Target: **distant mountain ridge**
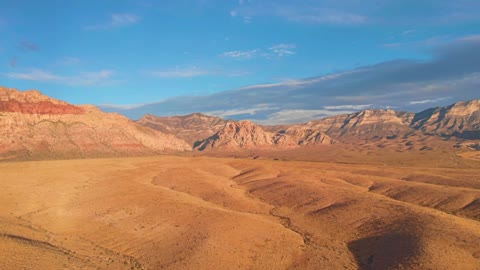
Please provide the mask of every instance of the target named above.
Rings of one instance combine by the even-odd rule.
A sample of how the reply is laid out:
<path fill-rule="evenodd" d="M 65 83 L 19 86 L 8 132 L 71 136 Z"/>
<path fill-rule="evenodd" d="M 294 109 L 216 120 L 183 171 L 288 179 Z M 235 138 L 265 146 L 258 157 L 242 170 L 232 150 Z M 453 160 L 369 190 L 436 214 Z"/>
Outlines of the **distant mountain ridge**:
<path fill-rule="evenodd" d="M 480 140 L 480 100 L 473 100 L 464 102 L 458 102 L 449 106 L 433 108 L 417 113 L 396 111 L 391 109 L 381 110 L 369 109 L 349 114 L 337 115 L 300 124 L 269 126 L 257 125 L 248 121 L 226 121 L 220 118 L 201 114 L 192 114 L 185 116 L 163 117 L 148 116 L 149 120 L 147 125 L 153 128 L 163 127 L 159 130 L 172 130 L 188 138 L 194 149 L 201 151 L 211 149 L 266 148 L 270 147 L 273 149 L 335 144 L 339 142 L 353 144 L 358 143 L 367 144 L 377 141 L 380 146 L 386 141 L 394 141 L 406 149 L 414 149 L 415 142 L 420 143 L 419 149 L 431 149 L 424 142 L 453 138 L 460 140 L 468 139 L 473 140 Z M 198 134 L 206 134 L 211 136 L 204 139 Z M 201 123 L 193 126 L 189 123 Z M 146 123 L 144 119 L 139 123 Z M 213 127 L 210 123 L 216 123 Z M 157 127 L 151 122 L 156 123 Z"/>
<path fill-rule="evenodd" d="M 210 137 L 202 141 L 195 143 L 194 148 L 201 151 L 208 149 L 221 148 L 231 150 L 241 148 L 255 148 L 259 149 L 272 148 L 280 146 L 285 147 L 291 147 L 295 146 L 294 140 L 284 135 L 276 134 L 265 131 L 262 127 L 251 122 L 245 120 L 243 121 L 228 121 L 222 129 Z"/>
<path fill-rule="evenodd" d="M 0 87 L 0 159 L 31 158 L 61 158 L 130 155 L 139 155 L 159 153 L 165 151 L 179 151 L 190 150 L 188 144 L 182 140 L 175 137 L 144 126 L 116 113 L 104 113 L 93 105 L 77 106 L 42 95 L 39 91 L 27 91 L 23 92 L 10 88 Z"/>
<path fill-rule="evenodd" d="M 198 141 L 202 140 L 211 136 L 224 127 L 227 121 L 221 118 L 198 113 L 194 113 L 183 116 L 159 117 L 152 115 L 146 115 L 141 118 L 137 122 L 145 126 L 147 126 L 165 133 L 174 135 L 186 141 L 191 145 Z"/>
<path fill-rule="evenodd" d="M 466 138 L 461 134 L 474 134 L 480 130 L 480 100 L 473 100 L 460 102 L 444 107 L 439 107 L 428 109 L 418 113 L 404 112 L 398 112 L 391 109 L 381 110 L 369 109 L 354 113 L 333 116 L 308 122 L 309 123 L 300 124 L 273 126 L 266 128 L 271 131 L 279 131 L 287 128 L 296 127 L 305 127 L 321 131 L 334 138 L 339 139 L 359 138 L 364 139 L 370 139 L 374 137 L 383 137 L 400 135 L 404 135 L 409 133 L 420 132 L 425 135 L 434 135 L 448 137 L 452 137 Z M 480 139 L 474 136 L 470 139 Z"/>
<path fill-rule="evenodd" d="M 428 134 L 434 134 L 444 136 L 452 136 L 476 139 L 480 139 L 480 100 L 472 100 L 470 101 L 466 101 L 458 102 L 446 107 L 439 107 L 426 110 L 415 115 L 414 119 L 412 119 L 411 126 Z"/>
<path fill-rule="evenodd" d="M 480 142 L 480 100 L 463 101 L 444 107 L 431 108 L 418 113 L 400 112 L 391 109 L 381 110 L 370 109 L 348 114 L 338 115 L 299 124 L 270 126 L 256 124 L 247 120 L 235 121 L 198 113 L 181 116 L 159 117 L 152 115 L 146 115 L 136 122 L 116 113 L 105 113 L 91 105 L 78 106 L 48 97 L 35 90 L 21 91 L 11 88 L 0 87 L 0 159 L 27 158 L 51 158 L 138 155 L 153 154 L 168 151 L 189 151 L 222 150 L 237 151 L 243 149 L 277 150 L 328 145 L 339 147 L 343 145 L 365 146 L 368 151 L 379 148 L 391 148 L 399 151 L 412 150 L 430 150 L 437 145 L 445 145 L 477 149 Z"/>
<path fill-rule="evenodd" d="M 209 149 L 227 149 L 231 150 L 243 148 L 248 149 L 256 148 L 269 149 L 292 148 L 302 146 L 317 144 L 333 144 L 337 142 L 320 131 L 303 128 L 292 128 L 285 132 L 270 132 L 260 125 L 255 124 L 247 120 L 240 121 L 226 120 L 217 117 L 209 116 L 199 113 L 195 113 L 184 116 L 162 117 L 158 117 L 151 115 L 146 115 L 137 122 L 158 130 L 178 136 L 191 144 L 193 149 L 201 151 Z"/>
<path fill-rule="evenodd" d="M 303 127 L 323 132 L 332 138 L 341 139 L 357 138 L 366 139 L 382 136 L 390 136 L 410 131 L 408 124 L 414 116 L 414 113 L 398 112 L 390 109 L 384 110 L 373 110 L 369 109 L 354 113 L 334 116 L 308 122 L 304 124 L 296 124 L 286 127 Z M 275 129 L 275 127 L 271 127 L 270 129 Z"/>

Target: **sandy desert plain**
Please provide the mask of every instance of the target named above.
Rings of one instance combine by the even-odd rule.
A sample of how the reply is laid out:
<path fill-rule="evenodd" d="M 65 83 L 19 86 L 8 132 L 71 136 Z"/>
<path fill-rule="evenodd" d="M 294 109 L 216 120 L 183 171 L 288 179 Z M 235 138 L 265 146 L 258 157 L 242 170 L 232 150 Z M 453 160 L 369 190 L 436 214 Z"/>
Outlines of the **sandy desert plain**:
<path fill-rule="evenodd" d="M 0 178 L 2 182 L 0 193 L 0 269 L 480 269 L 480 159 L 471 152 L 462 153 L 442 152 L 391 154 L 386 151 L 368 155 L 351 151 L 338 151 L 332 146 L 311 156 L 276 153 L 277 159 L 264 154 L 255 159 L 247 156 L 226 158 L 186 155 L 166 155 L 145 157 L 9 162 L 0 163 Z"/>

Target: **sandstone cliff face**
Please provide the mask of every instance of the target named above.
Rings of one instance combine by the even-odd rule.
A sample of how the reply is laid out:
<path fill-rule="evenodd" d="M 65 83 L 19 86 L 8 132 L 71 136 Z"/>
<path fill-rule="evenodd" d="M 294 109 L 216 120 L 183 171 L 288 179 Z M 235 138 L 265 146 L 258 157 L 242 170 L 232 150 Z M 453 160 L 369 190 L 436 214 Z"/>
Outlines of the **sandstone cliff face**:
<path fill-rule="evenodd" d="M 274 133 L 266 131 L 260 126 L 245 120 L 237 122 L 230 121 L 225 124 L 224 128 L 212 136 L 203 141 L 198 142 L 195 146 L 195 149 L 202 151 L 208 149 L 229 149 L 229 150 L 241 148 L 247 149 L 252 148 L 268 150 L 271 149 L 276 149 L 295 148 L 300 146 L 318 144 L 331 144 L 335 142 L 324 134 L 313 130 L 301 129 L 291 129 L 286 132 L 280 132 Z"/>
<path fill-rule="evenodd" d="M 240 148 L 264 148 L 275 144 L 273 139 L 274 135 L 268 132 L 266 132 L 259 126 L 247 121 L 242 121 L 236 122 L 232 121 L 228 121 L 220 131 L 203 141 L 198 142 L 194 147 L 201 151 L 206 149 L 217 148 L 233 149 Z"/>
<path fill-rule="evenodd" d="M 334 144 L 338 142 L 327 135 L 321 131 L 309 128 L 295 128 L 292 130 L 287 130 L 287 134 L 291 134 L 291 135 L 298 144 L 299 145 L 304 146 L 308 145 L 329 144 Z"/>
<path fill-rule="evenodd" d="M 304 125 L 305 127 L 323 132 L 329 136 L 341 140 L 362 139 L 362 140 L 382 137 L 395 136 L 413 131 L 413 129 L 409 127 L 409 123 L 415 114 L 411 113 L 399 112 L 389 109 L 387 110 L 366 110 L 355 113 L 330 117 L 310 122 Z"/>
<path fill-rule="evenodd" d="M 429 109 L 416 114 L 411 124 L 411 126 L 425 133 L 446 136 L 454 136 L 467 139 L 480 139 L 480 100 L 471 100 L 473 101 L 458 102 L 449 106 Z"/>
<path fill-rule="evenodd" d="M 192 146 L 197 142 L 205 139 L 213 135 L 224 127 L 227 121 L 218 117 L 210 116 L 199 113 L 195 113 L 183 116 L 159 117 L 152 115 L 146 115 L 139 120 L 138 123 L 152 128 L 168 134 L 172 134 L 184 140 Z"/>
<path fill-rule="evenodd" d="M 0 87 L 0 112 L 17 112 L 27 114 L 83 114 L 86 112 L 83 108 L 49 98 L 43 95 L 38 90 L 32 90 L 24 92 L 20 92 L 14 89 Z"/>
<path fill-rule="evenodd" d="M 39 91 L 31 91 L 21 92 L 14 89 L 0 88 L 0 98 L 1 104 L 16 104 L 0 106 L 0 159 L 11 158 L 78 157 L 113 155 L 137 155 L 155 153 L 163 151 L 182 151 L 191 149 L 187 143 L 172 135 L 168 135 L 138 124 L 116 113 L 105 113 L 93 106 L 76 106 L 44 96 Z"/>

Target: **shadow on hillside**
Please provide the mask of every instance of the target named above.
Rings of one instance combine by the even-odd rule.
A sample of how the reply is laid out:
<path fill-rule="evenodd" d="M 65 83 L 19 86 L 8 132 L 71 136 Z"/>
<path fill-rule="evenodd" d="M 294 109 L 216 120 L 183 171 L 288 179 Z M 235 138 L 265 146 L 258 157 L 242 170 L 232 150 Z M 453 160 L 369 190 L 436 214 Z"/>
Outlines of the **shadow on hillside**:
<path fill-rule="evenodd" d="M 356 259 L 359 269 L 363 270 L 392 269 L 396 269 L 401 265 L 406 266 L 412 257 L 416 255 L 419 249 L 418 239 L 408 235 L 394 232 L 378 236 L 363 238 L 349 243 L 348 247 Z"/>

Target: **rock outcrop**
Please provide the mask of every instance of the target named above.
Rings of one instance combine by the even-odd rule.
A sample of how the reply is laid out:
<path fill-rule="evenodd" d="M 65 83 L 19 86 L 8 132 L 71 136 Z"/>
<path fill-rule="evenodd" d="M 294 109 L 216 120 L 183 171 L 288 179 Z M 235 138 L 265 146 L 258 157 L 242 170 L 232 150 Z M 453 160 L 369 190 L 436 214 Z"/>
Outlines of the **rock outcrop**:
<path fill-rule="evenodd" d="M 302 129 L 315 130 L 324 133 L 330 137 L 345 142 L 359 140 L 366 140 L 382 138 L 390 138 L 406 136 L 413 134 L 420 136 L 440 136 L 455 137 L 461 139 L 480 139 L 480 100 L 471 100 L 473 101 L 459 102 L 446 107 L 439 107 L 426 110 L 419 113 L 399 112 L 390 109 L 384 110 L 366 110 L 355 113 L 334 116 L 312 121 L 304 124 L 300 124 L 277 126 L 272 126 L 265 128 L 271 132 L 285 132 L 290 129 Z"/>
<path fill-rule="evenodd" d="M 332 137 L 340 140 L 361 139 L 369 139 L 381 137 L 395 136 L 413 131 L 409 124 L 414 115 L 413 113 L 399 112 L 389 109 L 386 110 L 366 110 L 355 113 L 330 117 L 310 122 L 305 125 L 309 128 L 321 131 Z"/>
<path fill-rule="evenodd" d="M 15 89 L 5 88 L 0 87 L 0 159 L 23 158 L 62 158 L 104 156 L 135 155 L 151 154 L 166 151 L 182 151 L 191 149 L 188 144 L 172 135 L 166 134 L 138 124 L 121 115 L 114 113 L 104 113 L 94 106 L 89 105 L 83 106 L 76 106 L 46 96 L 37 91 L 29 91 L 21 92 Z"/>
<path fill-rule="evenodd" d="M 453 136 L 466 139 L 480 139 L 480 100 L 470 100 L 472 101 L 458 102 L 446 107 L 441 107 L 429 109 L 416 114 L 411 124 L 412 127 L 421 131 L 427 134 L 431 134 L 443 136 Z"/>
<path fill-rule="evenodd" d="M 237 122 L 231 121 L 227 122 L 223 128 L 218 132 L 205 140 L 199 142 L 195 145 L 195 149 L 201 151 L 209 149 L 226 149 L 230 150 L 239 148 L 248 149 L 252 148 L 266 150 L 277 149 L 294 148 L 306 145 L 321 144 L 332 144 L 335 142 L 326 135 L 317 131 L 305 129 L 291 129 L 285 132 L 279 132 L 275 133 L 264 130 L 262 126 L 258 125 L 246 120 Z"/>
<path fill-rule="evenodd" d="M 201 141 L 211 136 L 222 129 L 225 125 L 227 121 L 221 118 L 198 113 L 195 113 L 183 116 L 159 117 L 152 115 L 146 115 L 136 122 L 138 123 L 168 134 L 172 134 L 184 140 L 192 146 L 198 141 Z"/>
<path fill-rule="evenodd" d="M 326 144 L 334 144 L 338 142 L 327 135 L 321 131 L 309 128 L 294 128 L 291 130 L 287 130 L 286 133 L 291 135 L 298 145 L 303 146 L 311 145 Z"/>
<path fill-rule="evenodd" d="M 38 90 L 33 90 L 22 92 L 12 89 L 0 87 L 0 112 L 16 112 L 26 114 L 48 114 L 52 115 L 73 114 L 83 114 L 86 112 L 83 108 L 50 98 L 41 94 Z"/>

